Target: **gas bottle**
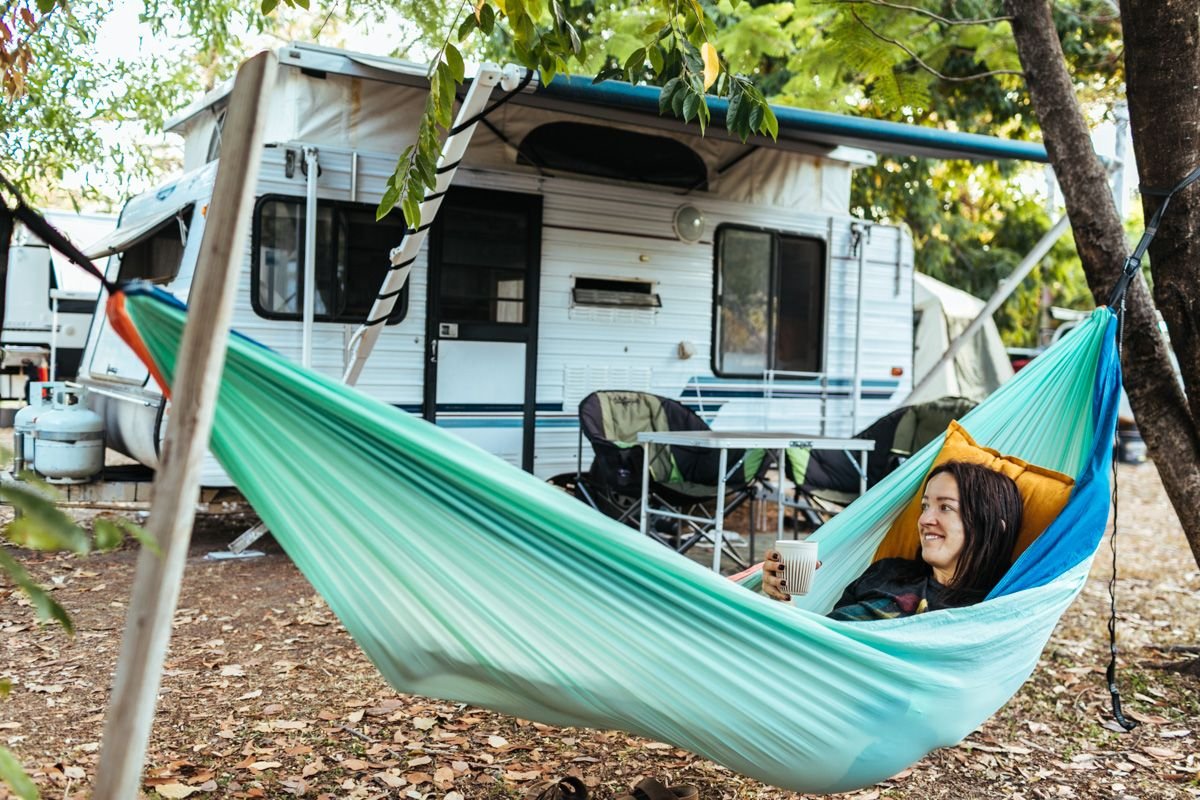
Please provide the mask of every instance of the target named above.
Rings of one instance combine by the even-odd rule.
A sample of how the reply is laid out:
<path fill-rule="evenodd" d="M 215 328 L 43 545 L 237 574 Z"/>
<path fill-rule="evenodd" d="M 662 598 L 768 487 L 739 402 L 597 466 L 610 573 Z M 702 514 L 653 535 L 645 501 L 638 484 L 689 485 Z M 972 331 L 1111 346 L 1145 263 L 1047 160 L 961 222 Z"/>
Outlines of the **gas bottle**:
<path fill-rule="evenodd" d="M 86 406 L 84 399 L 86 390 L 79 388 L 61 388 L 55 392 L 53 408 L 40 414 L 35 424 L 34 470 L 51 483 L 85 483 L 103 470 L 105 451 L 104 426 L 102 418 Z"/>
<path fill-rule="evenodd" d="M 33 382 L 29 388 L 30 403 L 18 410 L 14 418 L 14 475 L 19 475 L 24 471 L 33 467 L 35 444 L 34 434 L 35 424 L 40 414 L 53 408 L 54 391 L 63 387 L 62 382 Z"/>

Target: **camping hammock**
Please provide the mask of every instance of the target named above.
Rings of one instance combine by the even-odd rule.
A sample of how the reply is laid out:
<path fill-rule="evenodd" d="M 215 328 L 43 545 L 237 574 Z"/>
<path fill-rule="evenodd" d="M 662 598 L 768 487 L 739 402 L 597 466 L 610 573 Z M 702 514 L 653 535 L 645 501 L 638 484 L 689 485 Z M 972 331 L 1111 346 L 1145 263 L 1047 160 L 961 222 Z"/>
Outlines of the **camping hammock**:
<path fill-rule="evenodd" d="M 1075 489 L 1060 516 L 1020 558 L 985 603 L 898 619 L 850 623 L 824 619 L 844 586 L 869 564 L 890 523 L 915 493 L 941 445 L 938 438 L 815 534 L 824 563 L 812 592 L 792 606 L 773 601 L 698 565 L 441 429 L 286 360 L 243 336 L 231 335 L 211 441 L 212 450 L 280 543 L 388 681 L 399 691 L 459 701 L 554 725 L 621 730 L 673 744 L 770 784 L 808 792 L 838 792 L 886 779 L 939 746 L 954 745 L 996 711 L 1026 680 L 1062 612 L 1081 589 L 1107 520 L 1110 464 L 1119 377 L 1113 313 L 1102 309 L 960 421 L 979 443 L 1075 477 Z M 155 289 L 130 287 L 125 306 L 151 358 L 170 382 L 186 315 L 179 302 Z"/>

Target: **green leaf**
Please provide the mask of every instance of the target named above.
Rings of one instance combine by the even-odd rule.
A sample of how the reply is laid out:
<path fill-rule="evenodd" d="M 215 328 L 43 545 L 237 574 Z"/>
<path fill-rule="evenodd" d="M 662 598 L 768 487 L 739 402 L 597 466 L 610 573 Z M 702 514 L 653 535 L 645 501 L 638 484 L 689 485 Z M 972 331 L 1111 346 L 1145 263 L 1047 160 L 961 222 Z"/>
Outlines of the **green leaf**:
<path fill-rule="evenodd" d="M 531 69 L 537 69 L 539 65 L 533 57 L 528 49 L 519 41 L 514 40 L 512 44 L 513 53 L 516 57 L 519 63 Z"/>
<path fill-rule="evenodd" d="M 493 31 L 495 23 L 495 13 L 490 4 L 485 4 L 481 10 L 480 15 L 479 26 L 485 35 L 491 35 Z"/>
<path fill-rule="evenodd" d="M 575 27 L 568 23 L 564 23 L 566 31 L 570 40 L 572 53 L 576 55 L 581 60 L 585 60 L 584 46 Z"/>
<path fill-rule="evenodd" d="M 447 43 L 445 47 L 445 52 L 446 62 L 449 66 L 450 72 L 456 83 L 461 84 L 465 78 L 465 66 L 462 55 L 454 45 Z"/>
<path fill-rule="evenodd" d="M 680 86 L 673 94 L 671 101 L 672 113 L 677 117 L 682 117 L 683 113 L 685 99 L 691 94 L 688 90 L 686 83 L 681 82 Z"/>
<path fill-rule="evenodd" d="M 631 53 L 624 63 L 624 70 L 629 71 L 639 68 L 644 65 L 646 58 L 646 48 L 638 48 Z"/>
<path fill-rule="evenodd" d="M 690 122 L 692 118 L 696 115 L 699 106 L 701 102 L 701 95 L 688 91 L 683 104 L 683 118 L 685 122 Z"/>
<path fill-rule="evenodd" d="M 479 27 L 479 23 L 474 14 L 467 14 L 465 18 L 458 28 L 457 37 L 460 42 L 466 39 L 475 28 Z"/>
<path fill-rule="evenodd" d="M 28 596 L 34 606 L 40 621 L 57 621 L 69 635 L 74 633 L 73 623 L 64 609 L 50 597 L 48 593 L 32 580 L 21 564 L 8 554 L 4 549 L 0 547 L 0 572 L 7 573 L 12 581 Z"/>
<path fill-rule="evenodd" d="M 656 45 L 649 48 L 647 52 L 651 66 L 656 75 L 661 73 L 665 62 L 664 53 L 661 47 Z"/>
<path fill-rule="evenodd" d="M 0 780 L 6 783 L 20 800 L 38 800 L 39 794 L 36 786 L 26 774 L 15 756 L 7 748 L 0 747 Z"/>
<path fill-rule="evenodd" d="M 736 122 L 738 114 L 741 110 L 744 93 L 735 90 L 731 95 L 726 113 L 726 123 L 727 129 L 731 132 L 736 132 Z"/>
<path fill-rule="evenodd" d="M 27 488 L 9 483 L 0 488 L 0 498 L 12 505 L 20 514 L 4 530 L 4 535 L 16 544 L 34 549 L 51 551 L 66 550 L 82 555 L 90 551 L 90 543 L 85 532 L 47 498 Z"/>
<path fill-rule="evenodd" d="M 532 46 L 538 37 L 535 25 L 529 15 L 522 13 L 514 18 L 510 17 L 510 28 L 514 34 L 517 40 L 523 42 L 526 46 L 532 50 Z"/>
<path fill-rule="evenodd" d="M 773 140 L 778 138 L 779 124 L 775 114 L 769 106 L 766 106 L 762 127 L 761 126 L 760 131 L 772 137 Z"/>
<path fill-rule="evenodd" d="M 0 681 L 0 699 L 7 698 L 11 692 L 12 686 L 11 680 L 7 678 L 2 678 Z"/>
<path fill-rule="evenodd" d="M 392 211 L 399 199 L 400 193 L 400 189 L 394 185 L 390 185 L 382 196 L 376 211 L 376 217 L 377 221 L 382 220 L 386 215 Z"/>
<path fill-rule="evenodd" d="M 681 79 L 678 77 L 670 79 L 661 89 L 659 101 L 659 111 L 660 115 L 664 115 L 669 111 L 673 111 L 673 99 L 675 95 L 681 87 Z"/>
<path fill-rule="evenodd" d="M 110 520 L 102 518 L 96 518 L 93 524 L 93 534 L 96 547 L 102 551 L 112 550 L 120 546 L 124 539 L 123 533 L 116 523 Z"/>
<path fill-rule="evenodd" d="M 765 107 L 765 102 L 761 102 L 755 101 L 750 110 L 748 120 L 748 126 L 751 131 L 758 131 L 764 119 Z"/>
<path fill-rule="evenodd" d="M 441 86 L 442 98 L 442 106 L 446 112 L 445 117 L 445 121 L 441 127 L 449 128 L 453 121 L 454 109 L 456 97 L 456 88 L 457 84 L 451 71 L 449 66 L 443 63 L 439 65 L 438 70 L 442 73 L 443 77 Z"/>
<path fill-rule="evenodd" d="M 402 204 L 402 211 L 409 227 L 414 229 L 420 226 L 421 222 L 421 210 L 420 212 L 421 198 L 416 194 L 411 192 L 404 197 Z"/>
<path fill-rule="evenodd" d="M 37 8 L 40 13 L 47 14 L 53 10 L 57 4 L 57 0 L 37 0 Z"/>
<path fill-rule="evenodd" d="M 436 170 L 436 161 L 428 153 L 418 150 L 414 163 L 421 178 L 424 185 L 431 187 L 436 184 L 437 177 Z"/>
<path fill-rule="evenodd" d="M 262 0 L 261 5 L 261 11 L 263 15 L 270 15 L 278 5 L 279 0 Z"/>
<path fill-rule="evenodd" d="M 620 77 L 624 74 L 622 70 L 614 67 L 602 69 L 596 76 L 591 83 L 597 84 L 609 79 Z"/>

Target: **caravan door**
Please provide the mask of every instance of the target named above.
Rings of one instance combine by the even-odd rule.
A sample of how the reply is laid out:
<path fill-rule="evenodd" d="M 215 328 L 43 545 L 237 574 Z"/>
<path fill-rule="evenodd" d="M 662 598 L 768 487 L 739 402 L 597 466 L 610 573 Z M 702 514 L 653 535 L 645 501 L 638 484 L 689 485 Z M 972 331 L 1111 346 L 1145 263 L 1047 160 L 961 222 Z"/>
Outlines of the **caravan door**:
<path fill-rule="evenodd" d="M 428 253 L 428 289 L 424 417 L 520 467 L 532 472 L 536 413 L 536 378 L 537 308 L 541 234 L 541 196 L 478 189 L 454 188 L 447 194 L 432 229 Z"/>

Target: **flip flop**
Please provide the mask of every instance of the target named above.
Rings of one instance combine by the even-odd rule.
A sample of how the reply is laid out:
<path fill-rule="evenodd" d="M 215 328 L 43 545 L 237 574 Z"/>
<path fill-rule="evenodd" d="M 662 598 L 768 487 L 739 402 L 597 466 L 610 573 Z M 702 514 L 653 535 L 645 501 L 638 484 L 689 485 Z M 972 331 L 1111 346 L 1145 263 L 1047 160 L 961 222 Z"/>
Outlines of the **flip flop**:
<path fill-rule="evenodd" d="M 580 779 L 569 775 L 561 778 L 541 783 L 530 788 L 524 796 L 524 800 L 587 800 L 588 796 L 586 787 Z"/>

